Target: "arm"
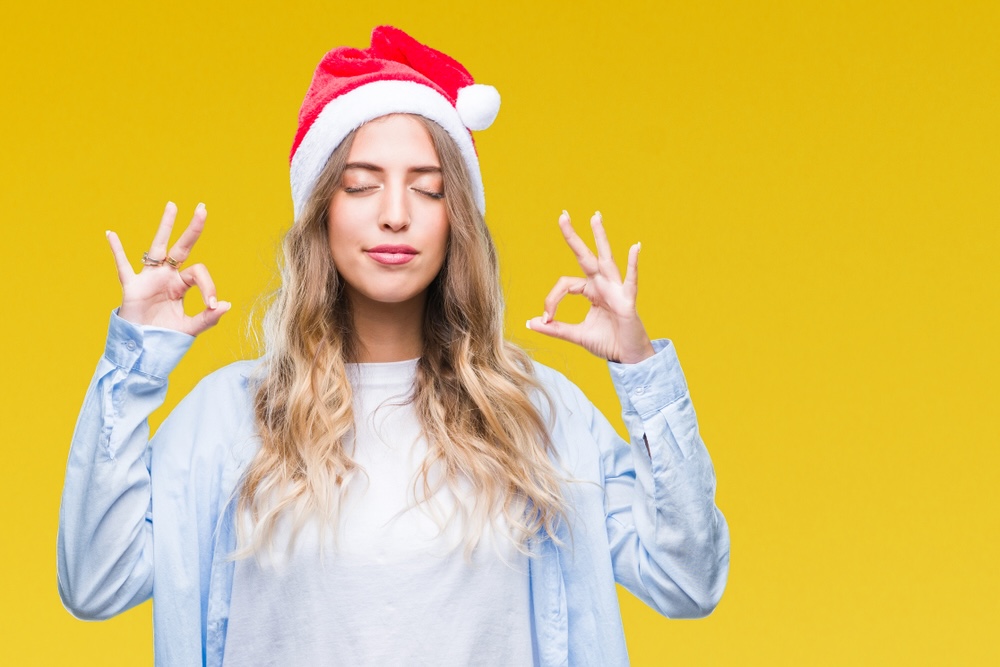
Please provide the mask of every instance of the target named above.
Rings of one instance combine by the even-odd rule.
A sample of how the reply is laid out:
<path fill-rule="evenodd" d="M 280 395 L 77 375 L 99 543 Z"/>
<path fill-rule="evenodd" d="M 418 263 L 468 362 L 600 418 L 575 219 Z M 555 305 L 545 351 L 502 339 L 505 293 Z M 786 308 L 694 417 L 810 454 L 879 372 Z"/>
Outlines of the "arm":
<path fill-rule="evenodd" d="M 601 413 L 594 408 L 593 431 L 603 447 L 608 535 L 616 580 L 660 613 L 672 618 L 694 618 L 707 615 L 716 607 L 726 584 L 729 559 L 729 535 L 725 519 L 714 503 L 715 477 L 711 461 L 700 436 L 692 402 L 672 344 L 665 340 L 655 342 L 656 355 L 636 365 L 610 364 L 614 383 L 623 407 L 623 416 L 632 442 L 624 443 Z"/>
<path fill-rule="evenodd" d="M 58 589 L 65 606 L 75 617 L 92 620 L 106 619 L 148 599 L 152 592 L 152 515 L 150 510 L 149 435 L 147 416 L 164 402 L 168 375 L 194 340 L 190 335 L 155 327 L 136 327 L 112 313 L 106 347 L 87 392 L 71 445 L 61 504 L 57 545 Z"/>
<path fill-rule="evenodd" d="M 565 211 L 558 221 L 564 238 L 576 257 L 585 277 L 561 277 L 545 299 L 545 312 L 526 324 L 535 331 L 574 343 L 609 361 L 631 442 L 623 442 L 604 416 L 577 389 L 580 411 L 589 418 L 590 429 L 601 452 L 606 496 L 606 523 L 615 579 L 662 613 L 672 617 L 706 616 L 719 601 L 728 574 L 729 540 L 726 522 L 714 504 L 715 479 L 710 459 L 699 434 L 695 415 L 677 358 L 669 340 L 651 344 L 636 310 L 639 244 L 630 247 L 624 280 L 615 263 L 599 212 L 590 219 L 597 248 L 596 256 L 575 232 Z M 553 320 L 558 303 L 568 294 L 583 295 L 592 304 L 583 322 L 572 324 Z"/>
<path fill-rule="evenodd" d="M 168 252 L 168 244 L 177 210 L 174 204 L 168 203 L 140 273 L 134 273 L 116 233 L 106 232 L 123 290 L 122 306 L 112 317 L 106 349 L 89 387 L 72 440 L 61 507 L 58 540 L 58 585 L 63 602 L 75 616 L 91 619 L 107 618 L 146 600 L 152 594 L 152 541 L 148 436 L 148 415 L 164 401 L 167 377 L 196 335 L 216 324 L 231 305 L 217 300 L 214 285 L 206 268 L 199 264 L 180 270 L 202 232 L 207 212 L 199 204 L 189 225 Z M 198 286 L 207 308 L 191 318 L 184 313 L 183 298 L 192 286 Z"/>

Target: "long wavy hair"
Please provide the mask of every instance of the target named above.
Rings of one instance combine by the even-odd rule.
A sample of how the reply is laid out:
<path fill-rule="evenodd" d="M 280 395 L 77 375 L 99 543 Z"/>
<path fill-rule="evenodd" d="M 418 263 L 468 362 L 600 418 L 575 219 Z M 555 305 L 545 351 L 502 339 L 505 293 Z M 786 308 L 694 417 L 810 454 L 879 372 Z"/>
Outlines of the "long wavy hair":
<path fill-rule="evenodd" d="M 415 115 L 428 130 L 441 163 L 449 229 L 446 260 L 428 289 L 423 325 L 423 344 L 411 400 L 428 445 L 428 454 L 414 482 L 414 497 L 424 504 L 446 485 L 458 502 L 449 520 L 461 520 L 467 552 L 475 547 L 488 523 L 501 519 L 514 546 L 526 553 L 528 540 L 543 531 L 554 539 L 564 508 L 559 476 L 551 460 L 552 446 L 544 417 L 531 399 L 533 392 L 547 400 L 527 353 L 503 337 L 503 302 L 495 245 L 473 198 L 470 180 L 457 145 L 438 124 Z M 350 481 L 361 472 L 349 454 L 355 418 L 346 363 L 356 360 L 359 345 L 344 284 L 331 257 L 327 229 L 328 203 L 341 182 L 354 136 L 353 132 L 334 150 L 303 212 L 283 240 L 282 284 L 263 319 L 265 358 L 254 394 L 254 411 L 261 444 L 244 477 L 238 504 L 239 515 L 250 520 L 237 522 L 241 556 L 272 546 L 278 521 L 292 519 L 292 541 L 305 522 L 317 518 L 322 529 L 339 526 L 339 510 Z"/>

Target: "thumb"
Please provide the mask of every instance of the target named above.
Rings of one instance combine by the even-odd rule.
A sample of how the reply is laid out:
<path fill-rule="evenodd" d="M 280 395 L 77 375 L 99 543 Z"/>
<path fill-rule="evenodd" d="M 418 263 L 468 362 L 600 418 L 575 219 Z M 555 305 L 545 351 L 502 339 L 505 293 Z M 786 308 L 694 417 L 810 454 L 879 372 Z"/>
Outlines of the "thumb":
<path fill-rule="evenodd" d="M 541 317 L 534 317 L 526 321 L 526 327 L 531 330 L 548 336 L 576 344 L 581 344 L 580 325 L 561 322 L 554 320 L 547 322 Z"/>
<path fill-rule="evenodd" d="M 230 310 L 232 306 L 231 302 L 225 301 L 219 301 L 215 308 L 207 308 L 197 315 L 193 317 L 193 327 L 192 335 L 197 335 L 216 325 L 221 319 L 224 314 Z"/>

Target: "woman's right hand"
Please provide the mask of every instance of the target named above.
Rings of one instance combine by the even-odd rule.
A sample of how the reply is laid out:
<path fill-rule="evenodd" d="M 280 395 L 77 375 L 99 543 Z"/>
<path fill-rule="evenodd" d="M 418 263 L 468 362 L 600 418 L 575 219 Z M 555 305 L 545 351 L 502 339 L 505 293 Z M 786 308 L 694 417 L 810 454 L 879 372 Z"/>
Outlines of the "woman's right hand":
<path fill-rule="evenodd" d="M 112 250 L 123 292 L 123 300 L 118 315 L 133 324 L 156 326 L 175 330 L 195 336 L 215 325 L 232 306 L 229 302 L 217 301 L 215 286 L 207 269 L 202 263 L 179 269 L 179 265 L 186 260 L 203 230 L 207 214 L 204 204 L 198 204 L 190 223 L 173 246 L 167 250 L 177 210 L 176 205 L 169 201 L 147 255 L 152 264 L 145 263 L 139 273 L 134 272 L 118 237 L 114 232 L 106 232 Z M 184 314 L 183 299 L 188 290 L 194 286 L 198 288 L 206 306 L 204 310 L 193 317 Z"/>

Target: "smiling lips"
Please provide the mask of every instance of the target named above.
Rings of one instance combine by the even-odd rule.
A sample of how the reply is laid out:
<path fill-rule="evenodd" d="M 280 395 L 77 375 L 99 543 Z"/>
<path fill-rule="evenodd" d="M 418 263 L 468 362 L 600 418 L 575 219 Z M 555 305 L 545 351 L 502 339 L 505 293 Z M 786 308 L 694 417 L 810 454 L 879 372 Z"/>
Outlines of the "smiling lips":
<path fill-rule="evenodd" d="M 382 264 L 391 265 L 397 265 L 404 264 L 412 260 L 417 254 L 417 250 L 410 246 L 406 245 L 380 245 L 364 251 L 374 260 Z"/>

